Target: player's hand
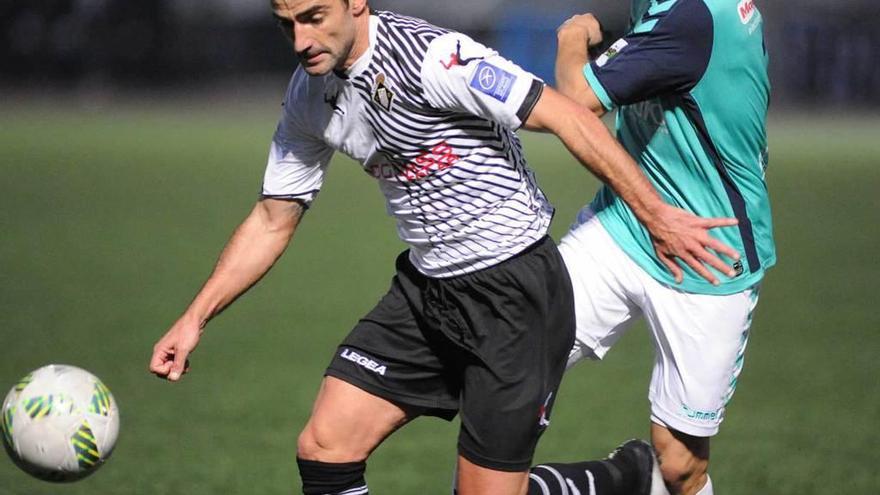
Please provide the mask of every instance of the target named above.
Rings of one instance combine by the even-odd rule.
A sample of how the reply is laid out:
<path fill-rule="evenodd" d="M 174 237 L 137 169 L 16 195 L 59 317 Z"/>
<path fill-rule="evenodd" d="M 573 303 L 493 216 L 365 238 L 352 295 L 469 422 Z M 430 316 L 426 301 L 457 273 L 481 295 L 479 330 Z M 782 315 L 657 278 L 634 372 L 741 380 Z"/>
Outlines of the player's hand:
<path fill-rule="evenodd" d="M 149 367 L 149 371 L 160 377 L 173 382 L 178 381 L 189 369 L 188 355 L 195 349 L 198 344 L 204 325 L 181 318 L 168 331 L 155 345 Z"/>
<path fill-rule="evenodd" d="M 736 276 L 735 270 L 720 259 L 717 253 L 735 261 L 741 257 L 736 250 L 709 235 L 709 229 L 737 225 L 738 221 L 734 218 L 701 218 L 681 209 L 666 204 L 658 216 L 659 220 L 649 227 L 655 250 L 662 263 L 669 269 L 677 284 L 683 281 L 683 269 L 675 262 L 677 258 L 683 261 L 701 276 L 714 285 L 718 285 L 719 281 L 707 267 L 707 265 L 730 277 Z"/>
<path fill-rule="evenodd" d="M 603 41 L 602 26 L 593 14 L 587 13 L 573 16 L 567 20 L 558 28 L 557 33 L 558 37 L 573 35 L 584 38 L 586 43 L 587 47 L 594 47 L 600 45 Z"/>

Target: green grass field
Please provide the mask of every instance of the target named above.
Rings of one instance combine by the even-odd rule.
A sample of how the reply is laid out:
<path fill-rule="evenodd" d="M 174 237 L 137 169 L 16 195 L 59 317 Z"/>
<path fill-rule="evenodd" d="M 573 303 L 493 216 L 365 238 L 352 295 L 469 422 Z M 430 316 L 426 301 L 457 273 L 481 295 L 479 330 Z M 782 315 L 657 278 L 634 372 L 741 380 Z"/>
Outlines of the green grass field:
<path fill-rule="evenodd" d="M 252 107 L 211 101 L 202 106 L 144 103 L 110 111 L 56 110 L 47 105 L 19 104 L 0 114 L 0 394 L 33 368 L 53 362 L 79 365 L 101 376 L 117 397 L 123 419 L 120 439 L 112 459 L 94 476 L 76 484 L 56 486 L 33 480 L 0 456 L 0 495 L 83 494 L 297 494 L 299 483 L 294 463 L 296 434 L 305 421 L 322 372 L 337 343 L 386 290 L 396 255 L 402 248 L 375 184 L 348 159 L 337 159 L 323 193 L 305 220 L 290 250 L 269 276 L 210 326 L 193 359 L 192 373 L 180 384 L 167 384 L 146 373 L 152 344 L 178 316 L 208 274 L 224 241 L 255 200 L 275 119 L 274 97 Z M 877 450 L 880 443 L 880 333 L 877 247 L 880 242 L 880 121 L 810 117 L 773 120 L 769 179 L 774 203 L 780 263 L 766 279 L 739 388 L 713 450 L 713 479 L 721 494 L 880 494 Z M 536 459 L 563 461 L 602 456 L 626 437 L 647 436 L 647 387 L 652 349 L 640 325 L 600 364 L 582 364 L 566 377 L 550 430 L 543 439 Z M 373 494 L 447 494 L 455 452 L 456 424 L 422 418 L 397 433 L 370 458 L 368 478 Z M 549 137 L 531 135 L 525 139 L 528 154 L 546 192 L 559 207 L 553 233 L 559 239 L 577 209 L 592 196 L 597 184 Z"/>

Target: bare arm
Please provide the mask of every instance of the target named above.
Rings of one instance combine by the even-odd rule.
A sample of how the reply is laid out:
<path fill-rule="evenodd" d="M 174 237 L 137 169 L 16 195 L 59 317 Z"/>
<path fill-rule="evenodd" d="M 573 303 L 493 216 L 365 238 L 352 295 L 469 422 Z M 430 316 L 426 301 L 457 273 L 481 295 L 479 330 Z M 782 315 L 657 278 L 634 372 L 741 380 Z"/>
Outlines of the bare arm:
<path fill-rule="evenodd" d="M 186 358 L 198 343 L 201 334 L 208 321 L 218 314 L 263 277 L 287 248 L 305 209 L 299 202 L 266 198 L 258 202 L 245 220 L 238 226 L 225 247 L 212 273 L 188 308 L 154 347 L 149 370 L 159 376 L 176 382 L 186 370 Z"/>
<path fill-rule="evenodd" d="M 593 15 L 588 14 L 574 16 L 561 25 L 557 32 L 557 55 L 555 69 L 555 75 L 558 90 L 579 104 L 585 106 L 599 116 L 605 115 L 606 110 L 585 79 L 583 73 L 583 68 L 590 62 L 589 49 L 602 43 L 603 39 L 600 24 Z"/>
<path fill-rule="evenodd" d="M 649 231 L 660 259 L 672 272 L 677 282 L 681 282 L 683 275 L 681 268 L 674 262 L 674 258 L 680 258 L 708 281 L 717 284 L 718 280 L 704 264 L 709 265 L 724 273 L 734 276 L 734 271 L 707 248 L 735 259 L 740 258 L 736 251 L 708 235 L 708 230 L 717 227 L 735 225 L 737 220 L 725 218 L 705 219 L 665 203 L 633 160 L 614 138 L 597 116 L 565 96 L 547 87 L 524 125 L 529 130 L 546 130 L 556 134 L 573 155 L 596 176 L 615 190 Z"/>

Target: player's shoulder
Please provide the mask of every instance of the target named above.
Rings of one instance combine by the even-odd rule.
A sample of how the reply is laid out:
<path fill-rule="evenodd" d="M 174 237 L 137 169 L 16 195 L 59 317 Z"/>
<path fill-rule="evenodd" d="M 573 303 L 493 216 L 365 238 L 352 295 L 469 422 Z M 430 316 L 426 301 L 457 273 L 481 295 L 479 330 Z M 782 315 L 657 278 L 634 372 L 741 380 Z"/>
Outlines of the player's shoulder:
<path fill-rule="evenodd" d="M 330 75 L 320 76 L 311 76 L 298 66 L 291 76 L 282 101 L 282 113 L 284 120 L 302 126 L 311 127 L 320 121 L 324 121 L 323 117 L 331 107 L 326 104 L 326 98 L 328 79 L 335 76 Z"/>
<path fill-rule="evenodd" d="M 323 94 L 326 76 L 311 76 L 299 65 L 294 71 L 289 80 L 285 95 L 285 103 L 294 103 L 292 102 L 303 103 L 310 99 Z"/>
<path fill-rule="evenodd" d="M 388 31 L 393 31 L 395 35 L 405 35 L 411 37 L 417 37 L 429 40 L 450 32 L 450 30 L 439 27 L 423 19 L 408 16 L 388 11 L 377 11 L 373 14 L 378 17 L 381 25 L 385 27 Z"/>
<path fill-rule="evenodd" d="M 290 78 L 283 100 L 283 105 L 288 109 L 297 109 L 300 111 L 307 111 L 320 108 L 324 100 L 324 96 L 326 92 L 327 80 L 333 75 L 315 76 L 310 76 L 300 65 L 293 73 Z"/>
<path fill-rule="evenodd" d="M 426 51 L 424 65 L 422 72 L 439 73 L 445 74 L 463 70 L 469 73 L 475 63 L 498 54 L 496 51 L 462 33 L 450 31 L 432 40 Z"/>
<path fill-rule="evenodd" d="M 643 15 L 635 24 L 632 35 L 635 36 L 655 34 L 662 38 L 681 39 L 711 39 L 714 25 L 712 10 L 709 4 L 712 0 L 650 0 L 639 9 Z M 727 2 L 733 0 L 721 0 Z"/>

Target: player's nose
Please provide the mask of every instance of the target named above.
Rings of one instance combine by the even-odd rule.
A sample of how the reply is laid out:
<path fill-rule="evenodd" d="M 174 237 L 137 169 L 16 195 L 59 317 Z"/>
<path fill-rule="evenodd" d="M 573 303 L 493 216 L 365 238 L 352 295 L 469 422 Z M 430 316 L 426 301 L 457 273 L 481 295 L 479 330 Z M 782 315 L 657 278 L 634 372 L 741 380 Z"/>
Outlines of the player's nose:
<path fill-rule="evenodd" d="M 315 46 L 314 40 L 303 26 L 295 24 L 292 30 L 293 43 L 296 54 L 301 58 L 303 58 L 313 54 Z"/>

